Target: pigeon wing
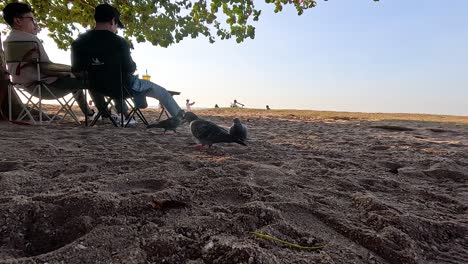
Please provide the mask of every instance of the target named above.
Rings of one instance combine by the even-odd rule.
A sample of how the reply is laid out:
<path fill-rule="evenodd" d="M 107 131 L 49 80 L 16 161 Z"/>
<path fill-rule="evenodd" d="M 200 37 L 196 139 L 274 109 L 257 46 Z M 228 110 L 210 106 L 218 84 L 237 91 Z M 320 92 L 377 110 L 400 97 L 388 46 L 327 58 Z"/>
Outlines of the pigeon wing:
<path fill-rule="evenodd" d="M 172 117 L 165 120 L 158 122 L 158 123 L 147 126 L 147 128 L 163 128 L 169 130 L 173 130 L 177 128 L 180 124 L 181 123 L 180 119 Z"/>
<path fill-rule="evenodd" d="M 247 129 L 245 125 L 238 123 L 240 124 L 235 124 L 230 127 L 229 134 L 236 138 L 240 139 L 241 140 L 245 140 L 247 137 Z"/>
<path fill-rule="evenodd" d="M 161 121 L 155 124 L 148 125 L 147 128 L 167 128 L 170 123 L 170 120 L 168 119 Z"/>

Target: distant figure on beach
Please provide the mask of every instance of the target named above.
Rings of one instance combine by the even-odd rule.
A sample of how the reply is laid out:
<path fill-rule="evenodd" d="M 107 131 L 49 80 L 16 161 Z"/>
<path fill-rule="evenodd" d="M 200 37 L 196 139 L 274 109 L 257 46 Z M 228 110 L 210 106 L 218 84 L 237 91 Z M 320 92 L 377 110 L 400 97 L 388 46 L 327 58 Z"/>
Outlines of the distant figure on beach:
<path fill-rule="evenodd" d="M 191 106 L 192 106 L 196 103 L 194 102 L 190 102 L 190 100 L 188 99 L 186 99 L 186 111 L 192 111 Z"/>
<path fill-rule="evenodd" d="M 41 69 L 40 79 L 49 89 L 51 93 L 47 91 L 42 91 L 41 97 L 45 99 L 53 99 L 56 97 L 62 97 L 68 94 L 72 93 L 84 115 L 92 116 L 95 112 L 90 109 L 83 93 L 84 86 L 82 81 L 75 78 L 71 73 L 71 68 L 69 65 L 59 64 L 51 62 L 43 46 L 42 42 L 36 35 L 39 33 L 40 29 L 36 21 L 31 7 L 26 3 L 14 2 L 6 5 L 3 10 L 3 17 L 12 29 L 4 42 L 5 54 L 14 53 L 13 47 L 7 42 L 20 41 L 36 42 L 38 50 L 36 55 L 40 55 L 41 67 L 48 68 L 56 68 L 57 70 L 52 73 L 45 74 Z M 35 64 L 30 64 L 18 65 L 21 63 L 13 62 L 8 64 L 8 68 L 10 72 L 17 72 L 11 75 L 14 83 L 20 84 L 30 93 L 34 92 L 34 96 L 38 96 L 35 83 L 38 81 L 38 73 Z M 95 94 L 90 95 L 95 99 Z"/>
<path fill-rule="evenodd" d="M 234 100 L 234 101 L 231 105 L 231 107 L 238 107 L 239 105 L 243 107 L 244 107 L 244 104 L 243 104 L 239 102 L 235 99 Z"/>
<path fill-rule="evenodd" d="M 266 110 L 270 110 L 270 109 L 269 105 L 266 105 Z"/>
<path fill-rule="evenodd" d="M 219 108 L 218 104 L 215 104 L 214 108 L 215 106 L 215 108 Z"/>

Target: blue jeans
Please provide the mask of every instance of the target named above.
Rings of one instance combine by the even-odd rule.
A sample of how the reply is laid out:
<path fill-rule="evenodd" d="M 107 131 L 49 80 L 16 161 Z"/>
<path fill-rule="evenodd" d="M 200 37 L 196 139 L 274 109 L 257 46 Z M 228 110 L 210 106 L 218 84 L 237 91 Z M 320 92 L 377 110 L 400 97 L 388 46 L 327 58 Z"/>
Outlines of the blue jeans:
<path fill-rule="evenodd" d="M 146 97 L 155 98 L 164 106 L 171 116 L 176 116 L 181 109 L 176 102 L 169 92 L 164 88 L 152 82 L 145 80 L 136 78 L 138 76 L 134 76 L 133 84 L 131 89 L 134 94 L 135 103 L 137 108 L 147 108 Z M 120 103 L 116 101 L 116 107 L 118 112 L 124 111 L 124 113 L 128 112 L 128 107 L 125 103 L 122 110 L 120 107 Z"/>

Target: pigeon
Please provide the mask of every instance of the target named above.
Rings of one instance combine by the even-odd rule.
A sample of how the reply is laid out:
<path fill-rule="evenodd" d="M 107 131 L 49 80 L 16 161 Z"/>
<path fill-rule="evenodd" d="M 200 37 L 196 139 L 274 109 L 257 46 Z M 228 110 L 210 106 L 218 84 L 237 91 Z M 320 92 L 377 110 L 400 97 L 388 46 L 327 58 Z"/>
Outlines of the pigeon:
<path fill-rule="evenodd" d="M 243 141 L 229 134 L 228 130 L 219 126 L 212 122 L 198 118 L 195 114 L 191 112 L 187 112 L 184 117 L 185 122 L 190 122 L 190 128 L 191 132 L 194 137 L 201 145 L 201 147 L 208 145 L 208 147 L 215 143 L 237 143 L 241 145 L 247 146 Z"/>
<path fill-rule="evenodd" d="M 238 118 L 234 118 L 236 119 L 233 119 L 233 124 L 230 128 L 229 133 L 230 135 L 243 141 L 245 141 L 247 138 L 247 127 L 241 123 L 241 122 Z"/>
<path fill-rule="evenodd" d="M 162 128 L 164 129 L 164 133 L 166 133 L 167 130 L 171 130 L 177 133 L 176 129 L 182 122 L 183 117 L 184 115 L 184 111 L 181 110 L 177 115 L 169 118 L 165 120 L 159 122 L 155 124 L 149 125 L 148 124 L 147 128 Z"/>

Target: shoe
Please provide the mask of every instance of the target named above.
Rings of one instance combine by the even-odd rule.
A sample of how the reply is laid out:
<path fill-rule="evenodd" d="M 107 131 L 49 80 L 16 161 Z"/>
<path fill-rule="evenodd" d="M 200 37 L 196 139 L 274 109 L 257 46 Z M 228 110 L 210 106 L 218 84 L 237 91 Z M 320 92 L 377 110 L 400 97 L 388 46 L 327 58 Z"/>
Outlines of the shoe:
<path fill-rule="evenodd" d="M 88 124 L 90 124 L 96 117 L 98 113 L 96 111 L 92 110 L 93 112 L 93 114 L 88 114 L 87 116 Z"/>
<path fill-rule="evenodd" d="M 94 120 L 94 119 L 97 115 L 97 111 L 95 111 L 92 109 L 91 108 L 92 114 L 88 114 L 87 116 L 88 120 L 92 120 L 90 121 Z"/>
<path fill-rule="evenodd" d="M 127 119 L 124 115 L 124 123 L 123 121 L 124 126 L 131 127 L 132 127 L 136 126 L 137 122 L 134 117 Z M 113 115 L 114 120 L 119 124 L 121 125 L 122 124 L 120 120 L 120 115 Z"/>
<path fill-rule="evenodd" d="M 136 122 L 135 118 L 132 117 L 131 119 L 126 119 L 125 117 L 124 122 L 124 126 L 131 127 L 133 127 L 137 125 L 137 120 Z"/>
<path fill-rule="evenodd" d="M 120 116 L 118 116 L 115 114 L 111 113 L 111 115 L 109 116 L 101 116 L 101 123 L 104 124 L 112 124 L 113 122 L 112 123 L 111 119 L 115 121 L 119 126 L 120 122 Z"/>

